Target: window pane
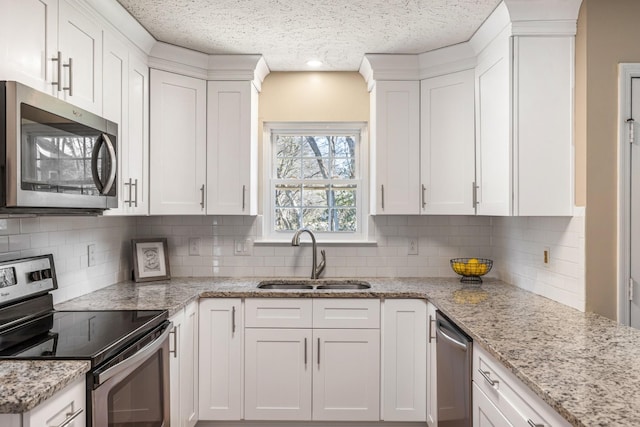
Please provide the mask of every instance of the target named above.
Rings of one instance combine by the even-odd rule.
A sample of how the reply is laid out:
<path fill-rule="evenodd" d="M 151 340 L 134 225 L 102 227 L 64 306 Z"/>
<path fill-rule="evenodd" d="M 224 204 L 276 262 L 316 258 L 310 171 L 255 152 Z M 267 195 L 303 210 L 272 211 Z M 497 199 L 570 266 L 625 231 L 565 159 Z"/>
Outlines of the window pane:
<path fill-rule="evenodd" d="M 335 141 L 333 148 L 333 155 L 336 157 L 346 157 L 355 158 L 355 138 L 351 136 L 338 136 L 334 137 Z"/>
<path fill-rule="evenodd" d="M 303 209 L 303 222 L 304 226 L 309 228 L 314 231 L 329 231 L 328 219 L 329 215 L 329 209 Z"/>
<path fill-rule="evenodd" d="M 299 179 L 301 175 L 301 162 L 300 158 L 284 157 L 280 157 L 276 159 L 276 177 L 279 179 Z"/>
<path fill-rule="evenodd" d="M 275 193 L 276 200 L 275 207 L 296 207 L 301 205 L 301 194 L 302 194 L 300 186 L 277 185 Z"/>
<path fill-rule="evenodd" d="M 290 136 L 276 135 L 276 157 L 301 157 L 301 146 L 303 138 L 299 136 Z"/>
<path fill-rule="evenodd" d="M 327 194 L 328 187 L 324 186 L 304 186 L 303 193 L 303 198 L 302 202 L 304 207 L 328 207 Z"/>
<path fill-rule="evenodd" d="M 331 179 L 355 179 L 355 158 L 333 158 L 331 166 Z"/>
<path fill-rule="evenodd" d="M 332 215 L 331 222 L 333 231 L 344 232 L 355 232 L 357 229 L 357 212 L 355 208 L 351 209 L 332 209 Z"/>
<path fill-rule="evenodd" d="M 303 166 L 303 179 L 327 179 L 329 176 L 328 168 L 329 164 L 328 159 L 324 158 L 306 158 L 302 160 Z"/>
<path fill-rule="evenodd" d="M 303 136 L 304 142 L 302 147 L 303 153 L 301 154 L 305 157 L 329 157 L 329 138 L 324 136 Z"/>
<path fill-rule="evenodd" d="M 341 207 L 356 207 L 356 190 L 355 186 L 343 187 L 339 187 L 333 186 L 333 197 L 334 203 L 330 206 Z"/>
<path fill-rule="evenodd" d="M 299 209 L 275 209 L 275 231 L 293 231 L 299 229 L 301 226 L 300 220 Z"/>

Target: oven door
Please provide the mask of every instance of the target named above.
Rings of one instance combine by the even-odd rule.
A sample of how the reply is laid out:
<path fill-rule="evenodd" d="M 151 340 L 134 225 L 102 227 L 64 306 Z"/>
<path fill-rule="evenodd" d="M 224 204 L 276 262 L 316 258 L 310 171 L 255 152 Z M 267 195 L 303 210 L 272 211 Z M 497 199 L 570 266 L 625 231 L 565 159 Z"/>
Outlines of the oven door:
<path fill-rule="evenodd" d="M 168 338 L 172 325 L 168 320 L 154 331 L 152 341 L 146 344 L 143 339 L 136 346 L 141 348 L 117 363 L 100 368 L 93 373 L 94 381 L 91 399 L 91 416 L 93 427 L 169 427 L 170 406 L 169 397 L 169 343 Z"/>

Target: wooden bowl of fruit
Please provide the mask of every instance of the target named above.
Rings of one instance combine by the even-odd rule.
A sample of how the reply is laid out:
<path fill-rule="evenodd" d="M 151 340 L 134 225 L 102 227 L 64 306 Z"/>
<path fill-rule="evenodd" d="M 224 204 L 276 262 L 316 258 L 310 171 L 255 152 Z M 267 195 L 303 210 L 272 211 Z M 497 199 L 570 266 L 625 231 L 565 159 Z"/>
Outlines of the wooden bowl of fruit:
<path fill-rule="evenodd" d="M 477 258 L 454 258 L 449 261 L 454 272 L 462 276 L 460 281 L 463 283 L 482 283 L 482 276 L 486 274 L 492 269 L 493 261 L 489 259 Z"/>

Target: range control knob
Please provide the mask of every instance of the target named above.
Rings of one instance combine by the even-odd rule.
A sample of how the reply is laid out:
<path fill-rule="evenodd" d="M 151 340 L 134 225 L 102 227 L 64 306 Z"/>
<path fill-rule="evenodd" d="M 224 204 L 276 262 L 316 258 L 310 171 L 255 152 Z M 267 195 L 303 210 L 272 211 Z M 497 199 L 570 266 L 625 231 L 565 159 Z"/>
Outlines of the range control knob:
<path fill-rule="evenodd" d="M 29 274 L 29 279 L 32 281 L 40 281 L 46 279 L 48 279 L 52 277 L 52 273 L 51 269 L 45 269 L 41 270 L 37 270 L 30 273 Z"/>

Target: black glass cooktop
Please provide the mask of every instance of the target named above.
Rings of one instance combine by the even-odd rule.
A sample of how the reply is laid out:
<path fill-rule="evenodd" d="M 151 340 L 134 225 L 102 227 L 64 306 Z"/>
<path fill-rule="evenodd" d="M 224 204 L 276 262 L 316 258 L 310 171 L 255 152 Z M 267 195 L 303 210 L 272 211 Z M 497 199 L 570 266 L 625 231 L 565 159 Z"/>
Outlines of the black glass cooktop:
<path fill-rule="evenodd" d="M 167 317 L 167 311 L 52 311 L 8 329 L 0 333 L 0 358 L 7 359 L 80 359 L 91 360 L 93 366 L 97 366 L 137 340 L 149 331 L 162 323 Z"/>

